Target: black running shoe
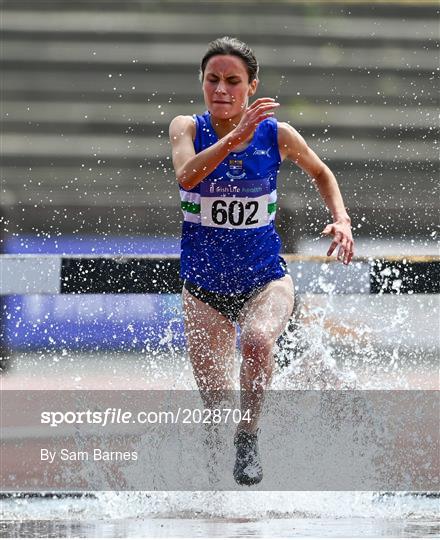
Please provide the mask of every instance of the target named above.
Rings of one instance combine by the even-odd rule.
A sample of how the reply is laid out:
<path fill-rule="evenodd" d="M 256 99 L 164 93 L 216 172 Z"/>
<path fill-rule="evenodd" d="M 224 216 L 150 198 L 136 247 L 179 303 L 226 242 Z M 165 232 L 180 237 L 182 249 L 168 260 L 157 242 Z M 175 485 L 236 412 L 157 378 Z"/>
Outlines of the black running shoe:
<path fill-rule="evenodd" d="M 263 477 L 263 472 L 260 460 L 258 445 L 258 432 L 254 434 L 251 434 L 244 431 L 239 431 L 234 438 L 234 444 L 237 450 L 235 464 L 233 474 L 235 481 L 240 485 L 253 485 L 259 483 Z"/>

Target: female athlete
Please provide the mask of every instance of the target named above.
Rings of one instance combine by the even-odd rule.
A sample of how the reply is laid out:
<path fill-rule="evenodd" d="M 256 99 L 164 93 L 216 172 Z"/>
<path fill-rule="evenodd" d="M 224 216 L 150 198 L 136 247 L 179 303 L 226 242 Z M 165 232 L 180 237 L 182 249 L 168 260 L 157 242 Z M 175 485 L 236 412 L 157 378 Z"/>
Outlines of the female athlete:
<path fill-rule="evenodd" d="M 183 304 L 186 340 L 195 378 L 205 405 L 210 408 L 221 408 L 232 387 L 232 371 L 236 342 L 236 324 L 241 328 L 240 341 L 242 360 L 240 371 L 241 410 L 251 412 L 238 426 L 234 441 L 237 451 L 233 477 L 240 484 L 250 485 L 262 481 L 262 472 L 257 443 L 259 418 L 265 390 L 270 383 L 274 362 L 272 349 L 292 314 L 294 299 L 293 284 L 280 253 L 281 242 L 274 225 L 277 202 L 276 180 L 280 164 L 285 158 L 291 160 L 312 177 L 334 220 L 322 232 L 333 237 L 327 256 L 338 247 L 338 258 L 348 265 L 353 255 L 353 242 L 350 222 L 335 178 L 331 171 L 309 147 L 299 133 L 287 123 L 277 121 L 274 116 L 280 104 L 270 97 L 259 98 L 249 106 L 249 98 L 256 93 L 258 86 L 258 63 L 252 50 L 244 43 L 234 38 L 224 37 L 211 42 L 202 60 L 200 76 L 207 111 L 203 115 L 177 116 L 172 120 L 169 130 L 174 168 L 178 182 L 184 219 L 181 246 L 181 276 L 184 281 Z"/>

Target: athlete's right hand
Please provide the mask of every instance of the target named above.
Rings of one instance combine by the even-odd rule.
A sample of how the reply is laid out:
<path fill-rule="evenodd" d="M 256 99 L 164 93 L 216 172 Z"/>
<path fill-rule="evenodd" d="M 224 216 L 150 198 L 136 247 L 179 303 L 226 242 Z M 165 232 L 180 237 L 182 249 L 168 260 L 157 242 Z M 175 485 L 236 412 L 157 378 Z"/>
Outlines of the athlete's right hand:
<path fill-rule="evenodd" d="M 274 115 L 275 113 L 271 110 L 277 108 L 280 104 L 272 98 L 266 97 L 258 99 L 246 109 L 239 123 L 232 133 L 233 135 L 233 140 L 239 144 L 253 136 L 255 130 L 259 123 L 265 119 Z"/>

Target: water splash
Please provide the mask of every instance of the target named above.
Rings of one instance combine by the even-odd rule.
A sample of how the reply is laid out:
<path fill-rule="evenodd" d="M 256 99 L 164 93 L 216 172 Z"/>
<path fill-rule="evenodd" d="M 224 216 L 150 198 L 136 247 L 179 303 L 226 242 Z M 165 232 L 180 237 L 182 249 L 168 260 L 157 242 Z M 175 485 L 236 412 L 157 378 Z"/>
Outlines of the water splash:
<path fill-rule="evenodd" d="M 143 519 L 152 518 L 197 519 L 212 518 L 232 520 L 244 519 L 255 520 L 290 518 L 332 519 L 362 518 L 373 519 L 409 519 L 438 520 L 438 499 L 421 494 L 409 494 L 405 493 L 383 494 L 367 492 L 250 492 L 244 491 L 146 492 L 95 492 L 92 497 L 74 498 L 33 498 L 11 499 L 2 501 L 2 519 L 38 520 L 65 519 Z"/>
<path fill-rule="evenodd" d="M 325 307 L 308 303 L 307 298 L 302 298 L 300 307 L 289 323 L 284 334 L 278 342 L 275 353 L 279 363 L 285 367 L 275 374 L 272 385 L 273 389 L 280 390 L 307 390 L 352 389 L 356 388 L 356 375 L 349 368 L 339 369 L 334 356 L 334 352 L 329 344 L 329 334 L 325 324 L 328 319 L 331 302 L 326 303 Z"/>
<path fill-rule="evenodd" d="M 438 313 L 434 298 L 411 298 L 411 310 L 405 297 L 379 298 L 353 297 L 349 299 L 331 295 L 324 298 L 311 295 L 303 297 L 301 309 L 278 346 L 278 354 L 283 353 L 284 367 L 277 369 L 272 385 L 273 389 L 328 389 L 375 388 L 370 373 L 387 372 L 389 379 L 381 379 L 381 388 L 394 388 L 400 385 L 404 363 L 416 362 L 415 369 L 419 368 L 417 361 L 421 359 L 421 349 L 406 350 L 408 334 L 401 331 L 406 326 L 414 327 L 414 309 L 419 313 Z M 258 520 L 278 518 L 341 519 L 354 519 L 358 518 L 394 520 L 411 519 L 437 520 L 438 500 L 408 493 L 383 494 L 367 492 L 250 492 L 243 488 L 233 492 L 96 492 L 95 498 L 71 499 L 23 499 L 3 501 L 2 515 L 7 519 L 91 519 L 188 518 L 195 519 L 214 518 L 228 520 Z M 145 363 L 143 375 L 148 379 L 169 383 L 172 372 L 175 384 L 179 377 L 183 384 L 179 388 L 190 388 L 190 364 L 173 346 L 173 334 L 178 318 L 173 317 L 161 338 L 161 344 L 167 351 L 166 355 L 150 348 L 147 343 L 144 350 Z M 370 375 L 362 380 L 358 375 L 360 364 Z M 420 335 L 417 328 L 412 328 L 415 346 Z"/>

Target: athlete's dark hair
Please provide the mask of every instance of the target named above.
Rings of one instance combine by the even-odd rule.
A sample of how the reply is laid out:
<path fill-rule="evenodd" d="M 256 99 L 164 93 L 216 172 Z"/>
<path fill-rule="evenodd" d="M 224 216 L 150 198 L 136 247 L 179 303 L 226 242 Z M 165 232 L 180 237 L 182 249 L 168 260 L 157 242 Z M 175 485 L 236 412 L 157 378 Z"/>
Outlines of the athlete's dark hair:
<path fill-rule="evenodd" d="M 259 66 L 254 53 L 250 47 L 245 43 L 235 38 L 226 36 L 212 41 L 208 46 L 208 48 L 201 62 L 200 71 L 200 80 L 203 81 L 204 74 L 206 66 L 210 58 L 216 55 L 233 55 L 242 59 L 246 65 L 247 71 L 248 71 L 249 83 L 258 78 Z"/>

